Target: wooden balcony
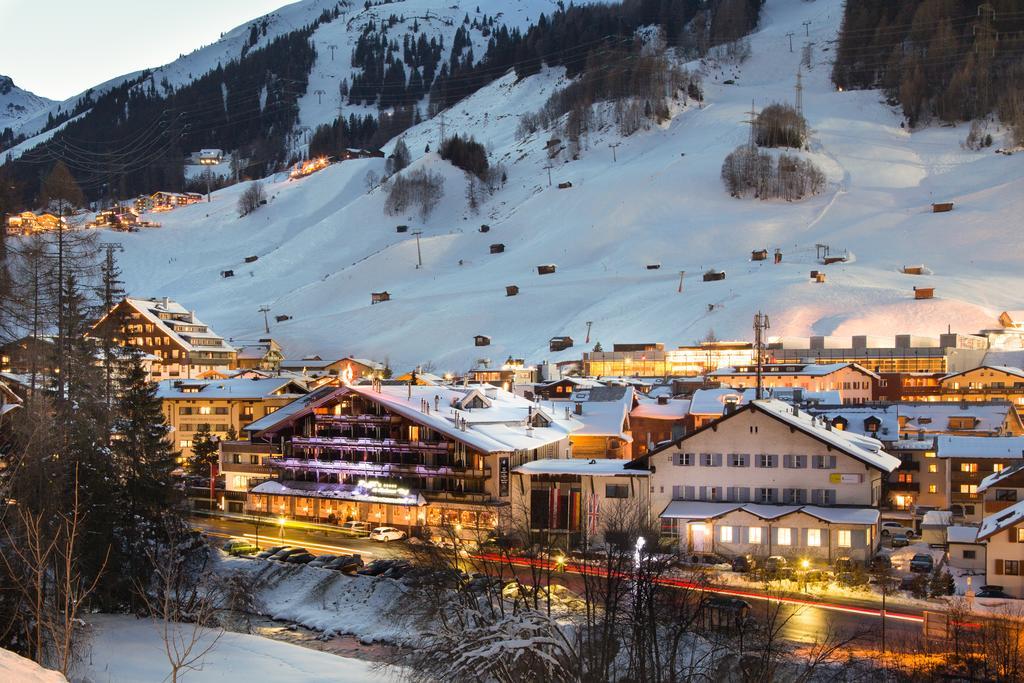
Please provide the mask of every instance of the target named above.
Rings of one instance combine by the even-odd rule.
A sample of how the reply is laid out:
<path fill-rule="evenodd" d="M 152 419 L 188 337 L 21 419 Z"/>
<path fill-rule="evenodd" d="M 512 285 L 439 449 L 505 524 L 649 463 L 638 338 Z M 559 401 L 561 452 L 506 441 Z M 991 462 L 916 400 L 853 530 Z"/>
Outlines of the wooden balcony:
<path fill-rule="evenodd" d="M 448 477 L 462 479 L 488 479 L 491 474 L 491 468 L 476 469 L 453 466 L 438 466 L 410 463 L 397 463 L 295 458 L 271 458 L 266 461 L 270 468 L 343 473 L 378 477 L 389 476 Z"/>
<path fill-rule="evenodd" d="M 277 453 L 279 450 L 275 444 L 261 443 L 253 443 L 246 441 L 220 441 L 221 453 L 249 453 L 268 454 Z"/>
<path fill-rule="evenodd" d="M 349 453 L 362 453 L 366 452 L 383 453 L 447 453 L 450 445 L 446 442 L 429 442 L 388 439 L 355 438 L 347 437 L 292 437 L 291 444 L 293 450 L 325 449 Z"/>
<path fill-rule="evenodd" d="M 247 463 L 234 463 L 230 462 L 221 462 L 221 469 L 224 474 L 254 474 L 271 475 L 271 467 L 267 465 L 259 465 Z"/>
<path fill-rule="evenodd" d="M 984 511 L 986 515 L 997 513 L 1013 505 L 1019 501 L 997 500 L 986 500 L 984 503 Z"/>
<path fill-rule="evenodd" d="M 920 482 L 889 482 L 887 486 L 889 491 L 894 492 L 909 492 L 918 493 L 920 490 Z"/>
<path fill-rule="evenodd" d="M 387 425 L 401 422 L 400 416 L 367 414 L 355 415 L 322 415 L 318 414 L 314 416 L 316 425 Z"/>

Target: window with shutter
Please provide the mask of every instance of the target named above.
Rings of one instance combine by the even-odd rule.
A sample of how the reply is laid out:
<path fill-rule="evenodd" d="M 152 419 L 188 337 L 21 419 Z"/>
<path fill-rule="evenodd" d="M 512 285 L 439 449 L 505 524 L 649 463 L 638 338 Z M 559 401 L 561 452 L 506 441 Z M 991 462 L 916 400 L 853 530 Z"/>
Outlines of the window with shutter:
<path fill-rule="evenodd" d="M 995 575 L 1003 575 L 1004 571 L 1003 559 L 996 559 L 994 562 Z"/>
<path fill-rule="evenodd" d="M 750 502 L 751 498 L 750 495 L 750 487 L 738 487 L 739 502 Z"/>
<path fill-rule="evenodd" d="M 682 486 L 678 485 L 674 485 L 672 488 L 672 499 L 680 499 L 682 495 Z"/>
<path fill-rule="evenodd" d="M 1018 531 L 1016 528 L 1012 528 L 1007 531 L 1008 537 L 1009 542 L 1014 543 L 1018 542 Z"/>
<path fill-rule="evenodd" d="M 794 468 L 793 461 L 793 454 L 785 454 L 783 457 L 784 468 Z"/>
<path fill-rule="evenodd" d="M 713 456 L 713 467 L 722 467 L 722 453 L 714 453 Z"/>
<path fill-rule="evenodd" d="M 708 501 L 708 486 L 699 486 L 699 499 L 702 501 Z"/>
<path fill-rule="evenodd" d="M 726 487 L 726 501 L 736 501 L 736 487 Z"/>
<path fill-rule="evenodd" d="M 827 469 L 836 469 L 837 459 L 836 455 L 832 455 L 828 456 L 828 460 Z"/>
<path fill-rule="evenodd" d="M 836 490 L 832 489 L 827 489 L 823 491 L 823 505 L 835 505 L 837 501 L 837 494 Z"/>
<path fill-rule="evenodd" d="M 813 489 L 811 498 L 812 504 L 817 505 L 821 505 L 823 501 L 823 491 L 820 489 Z"/>
<path fill-rule="evenodd" d="M 685 485 L 684 488 L 684 499 L 693 501 L 695 497 L 695 487 L 691 485 Z"/>
<path fill-rule="evenodd" d="M 700 455 L 701 467 L 709 467 L 713 466 L 713 454 L 707 453 L 701 453 Z"/>

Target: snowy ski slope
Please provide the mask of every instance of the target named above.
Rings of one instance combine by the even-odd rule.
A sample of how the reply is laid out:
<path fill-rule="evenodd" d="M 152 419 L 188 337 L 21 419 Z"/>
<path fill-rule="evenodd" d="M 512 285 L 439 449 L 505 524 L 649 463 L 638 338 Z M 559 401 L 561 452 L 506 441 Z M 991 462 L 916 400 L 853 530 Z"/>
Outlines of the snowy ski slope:
<path fill-rule="evenodd" d="M 510 356 L 556 360 L 580 356 L 587 321 L 594 321 L 590 342 L 655 341 L 691 343 L 713 329 L 719 338 L 748 338 L 751 318 L 759 308 L 771 314 L 773 335 L 870 334 L 969 332 L 993 325 L 1000 309 L 1021 308 L 1023 243 L 1018 217 L 1024 213 L 1024 157 L 962 150 L 966 127 L 937 127 L 910 134 L 877 91 L 835 92 L 828 79 L 831 50 L 841 16 L 841 0 L 768 0 L 759 29 L 751 38 L 752 57 L 741 65 L 690 65 L 705 70 L 705 107 L 686 106 L 666 125 L 619 140 L 613 129 L 592 134 L 580 159 L 554 167 L 551 180 L 573 182 L 571 190 L 548 187 L 544 132 L 521 143 L 514 138 L 518 115 L 539 107 L 563 78 L 554 68 L 517 84 L 510 74 L 445 113 L 446 130 L 474 134 L 508 170 L 508 183 L 473 214 L 467 209 L 464 174 L 423 149 L 437 149 L 439 123 L 430 120 L 405 134 L 415 161 L 445 176 L 445 196 L 429 220 L 383 214 L 384 191 L 366 192 L 365 173 L 383 171 L 383 160 L 348 161 L 301 180 L 268 179 L 269 204 L 247 218 L 237 219 L 235 204 L 243 185 L 216 192 L 212 201 L 159 216 L 164 228 L 115 237 L 127 248 L 121 262 L 129 289 L 136 296 L 169 296 L 198 311 L 219 333 L 239 340 L 264 336 L 260 304 L 294 318 L 270 329 L 291 356 L 315 352 L 387 359 L 396 370 L 432 361 L 438 371 L 464 369 L 483 356 L 499 362 Z M 747 139 L 746 112 L 776 100 L 792 101 L 800 51 L 789 52 L 786 32 L 802 34 L 807 19 L 816 61 L 804 78 L 804 109 L 813 131 L 811 155 L 827 173 L 830 187 L 819 197 L 796 203 L 731 199 L 718 176 L 723 156 Z M 810 283 L 817 242 L 852 256 L 847 264 L 828 266 L 826 284 Z M 783 249 L 783 264 L 749 262 L 751 249 Z M 397 223 L 420 229 L 424 268 L 416 269 L 416 239 L 396 232 Z M 547 353 L 547 339 L 571 334 L 578 346 L 556 354 Z M 726 281 L 702 283 L 699 274 L 710 267 L 727 271 Z M 915 277 L 899 273 L 903 265 L 924 263 L 932 274 Z M 935 300 L 914 301 L 914 286 L 937 287 Z M 951 213 L 931 214 L 932 201 L 956 201 Z M 389 290 L 392 301 L 370 306 L 370 291 Z M 556 262 L 558 273 L 538 277 L 536 265 Z M 326 114 L 313 111 L 309 94 L 303 104 L 303 121 Z M 473 334 L 490 335 L 492 347 L 474 348 Z M 506 298 L 505 285 L 518 284 L 520 295 Z M 500 241 L 506 252 L 492 255 L 487 247 Z M 677 293 L 680 270 L 686 271 L 684 292 Z M 613 163 L 609 143 L 621 142 Z M 235 278 L 220 278 L 223 269 L 234 269 Z M 389 13 L 413 2 L 384 6 Z M 318 70 L 330 54 L 321 49 Z"/>

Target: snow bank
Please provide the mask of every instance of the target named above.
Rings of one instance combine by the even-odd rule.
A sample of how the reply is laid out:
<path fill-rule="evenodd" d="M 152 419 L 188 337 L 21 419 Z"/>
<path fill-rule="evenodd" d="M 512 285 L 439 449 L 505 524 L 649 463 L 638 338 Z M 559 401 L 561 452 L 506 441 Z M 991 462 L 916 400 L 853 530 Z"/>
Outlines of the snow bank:
<path fill-rule="evenodd" d="M 64 683 L 67 679 L 58 672 L 42 668 L 35 662 L 4 649 L 0 649 L 0 680 L 8 681 L 14 683 Z"/>
<path fill-rule="evenodd" d="M 204 659 L 199 670 L 185 672 L 183 678 L 190 683 L 222 683 L 226 681 L 258 681 L 262 683 L 321 683 L 344 681 L 348 683 L 378 683 L 395 678 L 393 673 L 376 669 L 374 664 L 355 659 L 346 658 L 256 636 L 225 632 Z M 80 670 L 76 670 L 71 677 L 72 682 L 109 681 L 113 683 L 162 683 L 169 678 L 170 669 L 156 622 L 125 615 L 93 615 L 88 618 L 91 641 Z M 4 660 L 0 658 L 0 679 L 12 681 L 38 681 L 42 683 L 54 683 L 65 680 L 57 674 L 57 678 L 24 678 L 4 676 Z"/>

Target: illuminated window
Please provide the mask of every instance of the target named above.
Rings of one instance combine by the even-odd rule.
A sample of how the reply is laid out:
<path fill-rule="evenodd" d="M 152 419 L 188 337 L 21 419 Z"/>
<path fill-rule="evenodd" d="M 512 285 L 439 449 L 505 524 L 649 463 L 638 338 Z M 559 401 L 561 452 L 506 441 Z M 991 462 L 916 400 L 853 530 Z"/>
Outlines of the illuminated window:
<path fill-rule="evenodd" d="M 924 455 L 925 455 L 926 458 L 935 458 L 937 454 L 933 451 L 926 451 Z"/>
<path fill-rule="evenodd" d="M 852 532 L 849 530 L 838 530 L 837 535 L 837 546 L 843 548 L 850 548 L 852 545 Z"/>
<path fill-rule="evenodd" d="M 190 440 L 180 440 L 179 443 L 179 448 L 185 449 L 186 448 L 190 448 L 192 444 Z"/>
<path fill-rule="evenodd" d="M 807 529 L 807 546 L 812 547 L 821 547 L 821 529 Z"/>
<path fill-rule="evenodd" d="M 937 464 L 933 463 L 932 463 L 928 465 L 928 472 L 931 473 L 937 473 Z"/>
<path fill-rule="evenodd" d="M 977 484 L 960 484 L 960 493 L 969 494 L 977 494 Z"/>
<path fill-rule="evenodd" d="M 410 425 L 408 429 L 409 431 L 409 441 L 419 441 L 420 437 L 420 430 L 419 426 L 415 425 Z"/>
<path fill-rule="evenodd" d="M 960 464 L 960 471 L 967 473 L 975 473 L 978 471 L 978 467 L 977 463 L 967 463 L 965 462 Z"/>
<path fill-rule="evenodd" d="M 1002 463 L 994 463 L 992 467 L 992 471 L 997 473 L 1002 471 L 1005 467 L 1006 466 Z"/>
<path fill-rule="evenodd" d="M 777 541 L 778 545 L 783 546 L 791 546 L 791 528 L 777 528 Z"/>
<path fill-rule="evenodd" d="M 719 540 L 724 543 L 733 543 L 733 526 L 719 526 L 720 532 L 720 536 Z"/>
<path fill-rule="evenodd" d="M 930 484 L 928 488 L 928 492 L 931 493 L 937 493 L 937 485 L 935 484 Z"/>
<path fill-rule="evenodd" d="M 762 527 L 749 527 L 748 530 L 748 542 L 751 544 L 762 544 Z"/>
<path fill-rule="evenodd" d="M 208 406 L 202 406 L 198 408 L 200 409 L 198 414 L 203 415 L 210 415 L 211 413 L 211 408 Z"/>

